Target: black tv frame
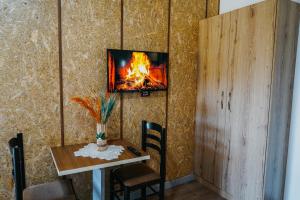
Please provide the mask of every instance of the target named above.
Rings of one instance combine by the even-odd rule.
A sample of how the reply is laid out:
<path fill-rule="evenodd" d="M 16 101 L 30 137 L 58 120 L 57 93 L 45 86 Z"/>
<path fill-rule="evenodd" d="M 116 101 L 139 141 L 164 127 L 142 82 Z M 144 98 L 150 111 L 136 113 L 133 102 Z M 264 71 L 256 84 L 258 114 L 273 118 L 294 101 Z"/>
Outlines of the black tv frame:
<path fill-rule="evenodd" d="M 107 79 L 107 92 L 111 92 L 126 93 L 133 93 L 138 92 L 142 93 L 146 91 L 150 92 L 148 93 L 155 91 L 168 91 L 169 83 L 169 53 L 165 52 L 146 51 L 138 50 L 131 50 L 113 49 L 108 49 L 106 50 L 107 56 L 107 71 L 106 75 Z M 109 91 L 109 56 L 109 51 L 119 51 L 134 52 L 152 53 L 159 53 L 168 55 L 166 57 L 167 61 L 166 62 L 166 70 L 167 80 L 167 84 L 166 88 L 162 89 L 155 89 L 137 90 L 121 90 Z"/>

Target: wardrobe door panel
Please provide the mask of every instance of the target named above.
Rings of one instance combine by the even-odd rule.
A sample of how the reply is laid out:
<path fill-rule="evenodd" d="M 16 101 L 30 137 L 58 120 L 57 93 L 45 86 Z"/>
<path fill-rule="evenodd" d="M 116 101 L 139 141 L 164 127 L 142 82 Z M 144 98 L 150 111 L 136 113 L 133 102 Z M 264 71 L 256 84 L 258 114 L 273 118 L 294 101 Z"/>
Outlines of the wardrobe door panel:
<path fill-rule="evenodd" d="M 269 115 L 270 90 L 272 79 L 276 7 L 276 1 L 270 0 L 262 3 L 201 21 L 199 28 L 199 68 L 197 88 L 196 131 L 196 142 L 195 171 L 201 181 L 220 191 L 231 199 L 244 200 L 263 199 L 264 175 L 268 131 Z"/>
<path fill-rule="evenodd" d="M 230 150 L 230 157 L 228 182 L 226 190 L 234 196 L 234 199 L 242 200 L 247 199 L 251 200 L 256 199 L 263 199 L 264 172 L 268 131 L 269 115 L 270 88 L 272 80 L 274 42 L 275 6 L 275 1 L 267 1 L 257 5 L 236 11 L 231 13 L 231 29 L 232 39 L 230 43 L 232 44 L 231 49 L 232 53 L 230 70 L 228 70 L 228 100 L 226 124 L 226 129 L 231 133 Z"/>
<path fill-rule="evenodd" d="M 226 76 L 227 72 L 227 57 L 229 41 L 227 38 L 229 37 L 229 27 L 225 25 L 229 20 L 229 16 L 224 18 L 211 18 L 200 22 L 199 47 L 200 45 L 199 60 L 199 67 L 197 89 L 196 126 L 196 132 L 195 173 L 199 176 L 206 182 L 215 186 L 218 188 L 222 188 L 224 184 L 224 169 L 226 169 L 227 155 L 226 156 L 227 150 L 225 130 L 225 118 L 227 95 L 226 97 L 227 85 L 227 80 Z"/>

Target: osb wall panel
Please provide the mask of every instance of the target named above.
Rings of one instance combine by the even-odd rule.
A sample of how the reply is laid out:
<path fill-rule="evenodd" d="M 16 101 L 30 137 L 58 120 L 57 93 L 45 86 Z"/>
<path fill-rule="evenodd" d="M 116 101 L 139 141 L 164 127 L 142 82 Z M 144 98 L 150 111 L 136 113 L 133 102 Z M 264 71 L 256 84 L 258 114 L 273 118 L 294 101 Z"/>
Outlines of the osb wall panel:
<path fill-rule="evenodd" d="M 219 14 L 219 8 L 220 0 L 207 0 L 207 17 L 211 17 L 215 16 Z"/>
<path fill-rule="evenodd" d="M 173 0 L 171 6 L 171 18 L 170 41 L 170 55 L 169 86 L 168 109 L 168 137 L 167 174 L 169 179 L 173 179 L 187 175 L 192 173 L 193 169 L 194 135 L 195 111 L 196 87 L 197 58 L 198 44 L 198 23 L 199 19 L 204 18 L 206 14 L 206 1 L 191 0 L 185 1 Z"/>
<path fill-rule="evenodd" d="M 56 172 L 50 154 L 49 146 L 60 145 L 59 98 L 58 61 L 57 24 L 57 5 L 56 1 L 49 0 L 41 1 L 22 1 L 0 0 L 0 91 L 1 95 L 0 102 L 0 159 L 0 199 L 13 199 L 13 184 L 11 174 L 12 166 L 7 143 L 10 138 L 20 131 L 24 132 L 24 140 L 27 186 L 53 180 L 56 176 Z"/>
<path fill-rule="evenodd" d="M 70 103 L 70 97 L 78 95 L 82 96 L 99 95 L 99 91 L 106 92 L 106 76 L 107 71 L 106 56 L 106 48 L 120 48 L 120 1 L 95 0 L 93 1 L 63 1 L 62 8 L 62 18 L 63 64 L 64 98 L 65 126 L 65 140 L 66 144 L 70 144 L 86 142 L 90 142 L 95 140 L 95 132 L 96 126 L 95 122 L 84 109 L 73 103 Z M 118 104 L 108 125 L 108 135 L 110 138 L 119 137 L 120 124 L 119 115 L 119 106 Z"/>
<path fill-rule="evenodd" d="M 97 0 L 87 1 L 68 1 L 66 0 L 62 2 L 62 19 L 63 71 L 64 93 L 65 136 L 65 144 L 71 144 L 89 142 L 95 142 L 95 135 L 96 123 L 82 107 L 70 102 L 70 98 L 77 95 L 82 96 L 99 95 L 99 92 L 106 92 L 106 48 L 120 48 L 120 28 L 121 14 L 120 1 Z M 120 124 L 119 101 L 109 121 L 107 133 L 109 138 L 119 138 Z M 75 177 L 77 184 L 76 184 L 78 192 L 84 199 L 88 198 L 90 191 L 90 186 L 91 180 L 90 175 L 75 175 L 83 178 Z M 87 181 L 84 185 L 82 179 L 86 179 Z"/>
<path fill-rule="evenodd" d="M 155 51 L 166 52 L 168 45 L 168 0 L 124 0 L 124 20 L 123 45 L 124 49 Z M 124 94 L 123 103 L 123 132 L 124 138 L 137 145 L 140 145 L 141 137 L 141 121 L 144 120 L 155 122 L 165 126 L 166 108 L 166 91 L 161 92 L 154 92 L 148 97 L 141 97 L 139 93 L 130 93 Z"/>

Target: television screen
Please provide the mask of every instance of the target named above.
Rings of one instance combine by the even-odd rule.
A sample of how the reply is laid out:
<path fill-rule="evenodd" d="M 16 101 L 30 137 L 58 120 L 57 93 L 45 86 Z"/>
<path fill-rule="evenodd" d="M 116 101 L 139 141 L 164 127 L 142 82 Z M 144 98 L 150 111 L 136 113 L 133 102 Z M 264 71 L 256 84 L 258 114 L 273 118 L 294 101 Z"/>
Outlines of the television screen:
<path fill-rule="evenodd" d="M 143 91 L 166 90 L 167 88 L 167 76 L 168 54 L 166 53 L 153 52 L 139 51 L 119 50 L 107 49 L 108 63 L 108 91 L 112 92 L 115 91 Z"/>

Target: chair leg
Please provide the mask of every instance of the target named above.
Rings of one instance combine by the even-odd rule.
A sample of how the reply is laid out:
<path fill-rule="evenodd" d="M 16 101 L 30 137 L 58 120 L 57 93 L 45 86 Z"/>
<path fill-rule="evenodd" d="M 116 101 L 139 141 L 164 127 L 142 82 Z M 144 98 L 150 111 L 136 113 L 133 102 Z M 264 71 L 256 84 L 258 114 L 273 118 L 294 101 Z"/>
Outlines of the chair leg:
<path fill-rule="evenodd" d="M 130 191 L 128 187 L 125 187 L 124 190 L 124 200 L 130 200 Z"/>
<path fill-rule="evenodd" d="M 110 178 L 110 200 L 114 200 L 114 192 L 115 194 L 114 189 L 114 177 L 112 172 L 111 171 Z"/>
<path fill-rule="evenodd" d="M 69 179 L 71 184 L 72 190 L 74 194 L 76 200 L 79 200 L 79 198 L 78 198 L 76 193 L 75 190 L 73 182 L 73 180 L 71 178 Z"/>
<path fill-rule="evenodd" d="M 142 200 L 146 200 L 146 187 L 143 187 L 141 190 L 141 198 Z"/>
<path fill-rule="evenodd" d="M 159 186 L 159 200 L 164 200 L 164 196 L 165 188 L 164 181 L 162 181 Z"/>

